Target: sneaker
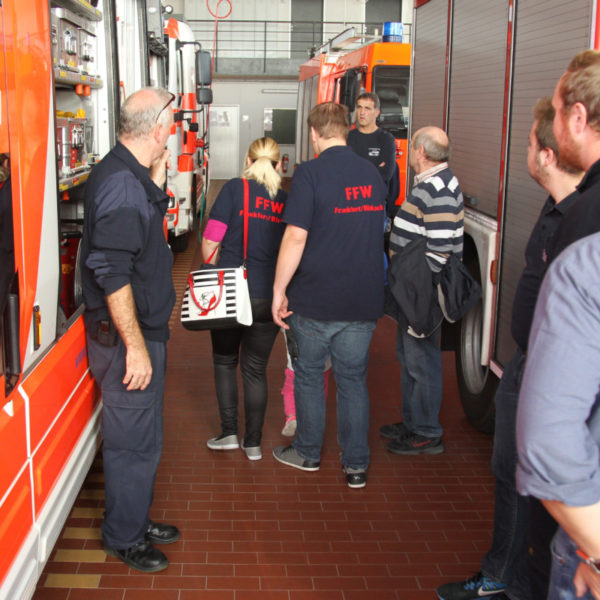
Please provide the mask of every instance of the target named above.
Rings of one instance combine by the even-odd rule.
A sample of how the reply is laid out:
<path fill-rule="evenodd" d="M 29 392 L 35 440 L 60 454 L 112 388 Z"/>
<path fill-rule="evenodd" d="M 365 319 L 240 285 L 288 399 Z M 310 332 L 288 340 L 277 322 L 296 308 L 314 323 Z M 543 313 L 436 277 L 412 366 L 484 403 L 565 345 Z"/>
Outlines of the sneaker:
<path fill-rule="evenodd" d="M 296 416 L 287 416 L 286 419 L 285 424 L 281 432 L 282 436 L 292 437 L 295 435 L 297 426 Z"/>
<path fill-rule="evenodd" d="M 406 426 L 403 422 L 395 423 L 381 426 L 379 431 L 382 436 L 389 439 L 401 439 L 411 434 L 411 432 Z"/>
<path fill-rule="evenodd" d="M 246 455 L 249 460 L 258 460 L 262 459 L 262 454 L 260 446 L 245 446 L 244 442 L 242 439 L 241 447 L 244 451 Z"/>
<path fill-rule="evenodd" d="M 387 444 L 387 448 L 390 452 L 401 455 L 436 454 L 444 453 L 444 448 L 441 437 L 435 438 L 427 437 L 417 434 L 411 434 L 408 436 L 400 439 L 396 439 Z"/>
<path fill-rule="evenodd" d="M 238 449 L 239 445 L 237 435 L 227 435 L 221 434 L 219 437 L 212 438 L 207 441 L 207 446 L 212 450 L 231 450 Z"/>
<path fill-rule="evenodd" d="M 483 575 L 480 571 L 472 577 L 463 581 L 450 583 L 439 586 L 436 590 L 439 600 L 472 600 L 484 597 L 492 598 L 498 600 L 505 595 L 501 594 L 507 585 L 493 580 Z"/>
<path fill-rule="evenodd" d="M 306 471 L 317 471 L 320 467 L 320 462 L 314 462 L 300 456 L 294 447 L 290 445 L 291 446 L 279 446 L 273 449 L 273 455 L 275 459 L 282 463 L 295 468 Z"/>
<path fill-rule="evenodd" d="M 348 467 L 344 467 L 344 471 L 347 484 L 350 488 L 356 489 L 366 487 L 366 471 L 362 470 L 355 469 Z"/>

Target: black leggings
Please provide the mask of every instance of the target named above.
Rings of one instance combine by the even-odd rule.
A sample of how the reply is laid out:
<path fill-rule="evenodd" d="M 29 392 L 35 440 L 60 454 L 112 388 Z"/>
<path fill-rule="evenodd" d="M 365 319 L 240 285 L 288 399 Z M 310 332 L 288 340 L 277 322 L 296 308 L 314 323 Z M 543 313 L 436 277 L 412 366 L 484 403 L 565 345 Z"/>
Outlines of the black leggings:
<path fill-rule="evenodd" d="M 259 299 L 251 299 L 253 318 L 253 326 L 216 330 L 211 330 L 211 334 L 216 392 L 218 401 L 223 435 L 237 435 L 238 398 L 237 379 L 237 366 L 240 361 L 244 390 L 245 424 L 244 444 L 248 447 L 260 445 L 268 392 L 266 374 L 268 359 L 280 328 L 273 322 L 271 312 L 271 300 Z"/>

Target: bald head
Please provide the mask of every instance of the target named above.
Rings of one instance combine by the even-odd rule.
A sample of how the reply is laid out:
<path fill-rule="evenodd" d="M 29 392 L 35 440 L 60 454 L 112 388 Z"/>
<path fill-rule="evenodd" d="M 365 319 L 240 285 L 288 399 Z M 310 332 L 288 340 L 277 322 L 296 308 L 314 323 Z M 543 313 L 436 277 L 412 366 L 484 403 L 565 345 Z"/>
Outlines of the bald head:
<path fill-rule="evenodd" d="M 440 128 L 433 126 L 427 126 L 417 130 L 413 137 L 411 144 L 415 150 L 422 147 L 424 152 L 425 158 L 434 163 L 439 163 L 448 161 L 450 157 L 450 143 L 447 134 Z"/>
<path fill-rule="evenodd" d="M 152 87 L 146 87 L 130 95 L 121 106 L 118 134 L 120 139 L 137 139 L 149 136 L 158 123 L 163 127 L 169 127 L 172 116 L 171 111 L 165 110 L 173 97 L 171 93 L 162 88 Z"/>

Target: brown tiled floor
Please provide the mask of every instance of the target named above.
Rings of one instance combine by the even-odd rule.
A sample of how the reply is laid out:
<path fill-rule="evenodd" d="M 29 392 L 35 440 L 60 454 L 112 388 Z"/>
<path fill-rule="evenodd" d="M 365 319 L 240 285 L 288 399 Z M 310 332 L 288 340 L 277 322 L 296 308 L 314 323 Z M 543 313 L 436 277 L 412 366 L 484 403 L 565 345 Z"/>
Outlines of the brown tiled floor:
<path fill-rule="evenodd" d="M 475 432 L 466 421 L 458 399 L 452 354 L 444 353 L 444 402 L 441 415 L 446 452 L 437 456 L 406 458 L 389 454 L 377 432 L 381 424 L 400 420 L 399 391 L 400 368 L 394 353 L 395 330 L 391 321 L 381 320 L 374 336 L 369 373 L 371 400 L 371 465 L 366 489 L 347 489 L 339 464 L 335 414 L 335 386 L 330 386 L 326 435 L 320 472 L 306 473 L 285 467 L 271 458 L 271 448 L 287 441 L 279 434 L 284 420 L 280 393 L 285 360 L 282 338 L 276 342 L 269 368 L 269 402 L 264 429 L 262 461 L 249 462 L 241 450 L 221 453 L 208 451 L 204 442 L 219 429 L 211 366 L 209 334 L 185 331 L 178 323 L 177 306 L 172 323 L 165 407 L 165 444 L 156 484 L 152 519 L 177 524 L 183 532 L 180 541 L 164 548 L 170 560 L 170 568 L 158 574 L 139 574 L 101 552 L 100 527 L 103 502 L 101 458 L 97 459 L 83 487 L 34 595 L 35 600 L 418 600 L 435 598 L 434 588 L 443 582 L 462 578 L 475 570 L 490 541 L 493 481 L 490 471 L 491 438 Z M 179 298 L 196 251 L 195 242 L 187 252 L 176 256 L 174 275 Z"/>

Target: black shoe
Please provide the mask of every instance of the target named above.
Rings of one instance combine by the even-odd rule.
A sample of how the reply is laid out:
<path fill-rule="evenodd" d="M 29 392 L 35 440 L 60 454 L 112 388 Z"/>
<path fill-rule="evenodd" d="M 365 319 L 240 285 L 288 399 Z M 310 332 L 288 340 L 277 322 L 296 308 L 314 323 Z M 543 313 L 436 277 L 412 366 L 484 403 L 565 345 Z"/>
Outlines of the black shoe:
<path fill-rule="evenodd" d="M 172 525 L 157 523 L 150 520 L 146 534 L 146 540 L 153 544 L 169 544 L 178 540 L 180 536 L 180 532 L 177 527 Z"/>
<path fill-rule="evenodd" d="M 463 581 L 448 583 L 438 587 L 436 590 L 437 595 L 440 600 L 477 600 L 481 598 L 489 598 L 495 600 L 508 600 L 507 596 L 502 593 L 506 586 L 505 584 L 493 580 L 485 576 L 480 572 Z"/>
<path fill-rule="evenodd" d="M 387 444 L 387 448 L 390 452 L 401 455 L 436 454 L 444 453 L 444 448 L 441 437 L 433 438 L 424 436 L 417 434 L 411 434 L 410 436 L 400 439 L 393 440 Z"/>
<path fill-rule="evenodd" d="M 126 549 L 116 549 L 104 545 L 104 552 L 108 555 L 119 559 L 133 569 L 144 572 L 155 572 L 165 570 L 168 566 L 168 560 L 164 554 L 159 550 L 155 548 L 147 541 L 142 541 Z"/>
<path fill-rule="evenodd" d="M 346 469 L 344 469 L 346 481 L 348 486 L 353 489 L 362 488 L 366 486 L 366 471 L 361 471 Z"/>
<path fill-rule="evenodd" d="M 404 422 L 395 423 L 381 426 L 379 431 L 382 436 L 389 439 L 402 439 L 406 436 L 411 435 L 411 431 L 407 428 Z"/>

